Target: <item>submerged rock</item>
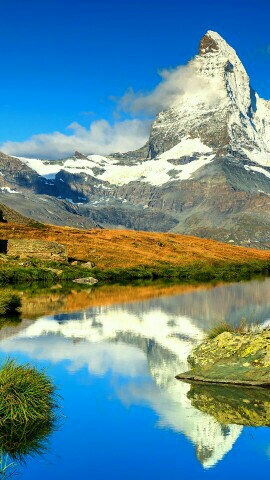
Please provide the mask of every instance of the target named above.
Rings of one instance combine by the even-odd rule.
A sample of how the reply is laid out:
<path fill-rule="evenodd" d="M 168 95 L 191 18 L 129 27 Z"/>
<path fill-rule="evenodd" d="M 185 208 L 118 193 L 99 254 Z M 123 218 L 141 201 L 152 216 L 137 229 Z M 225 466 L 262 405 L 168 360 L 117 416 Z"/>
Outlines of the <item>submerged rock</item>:
<path fill-rule="evenodd" d="M 265 330 L 255 333 L 246 333 L 244 334 L 225 332 L 212 339 L 207 340 L 193 350 L 188 359 L 191 370 L 176 376 L 177 379 L 182 380 L 241 385 L 246 385 L 270 387 L 270 330 Z"/>

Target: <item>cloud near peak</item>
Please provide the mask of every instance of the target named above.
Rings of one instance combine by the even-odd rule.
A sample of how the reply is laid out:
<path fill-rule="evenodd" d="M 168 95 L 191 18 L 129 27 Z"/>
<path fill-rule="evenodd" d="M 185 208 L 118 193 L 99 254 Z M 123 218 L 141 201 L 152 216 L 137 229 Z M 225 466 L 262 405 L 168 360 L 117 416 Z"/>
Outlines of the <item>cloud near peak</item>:
<path fill-rule="evenodd" d="M 134 115 L 138 114 L 149 115 L 156 115 L 161 111 L 168 108 L 176 103 L 179 104 L 186 101 L 190 98 L 198 97 L 203 102 L 207 104 L 213 104 L 220 99 L 220 94 L 216 89 L 216 85 L 212 82 L 203 78 L 198 75 L 194 62 L 190 62 L 187 66 L 180 66 L 171 70 L 162 70 L 160 73 L 161 81 L 152 91 L 145 93 L 136 93 L 130 88 L 119 101 L 119 109 L 130 113 Z"/>

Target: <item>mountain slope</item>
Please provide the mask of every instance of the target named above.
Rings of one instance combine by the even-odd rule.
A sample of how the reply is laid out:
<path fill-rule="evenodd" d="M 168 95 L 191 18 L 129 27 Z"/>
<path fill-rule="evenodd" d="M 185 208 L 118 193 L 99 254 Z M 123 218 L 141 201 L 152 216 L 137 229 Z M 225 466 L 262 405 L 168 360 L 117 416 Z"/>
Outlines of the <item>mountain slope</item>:
<path fill-rule="evenodd" d="M 97 223 L 81 215 L 76 205 L 72 205 L 69 201 L 59 199 L 54 197 L 56 193 L 54 182 L 40 175 L 33 169 L 24 162 L 19 159 L 0 153 L 0 207 L 7 219 L 11 218 L 17 223 L 29 223 L 32 219 L 38 221 L 60 225 L 69 225 L 80 228 L 89 228 L 98 227 Z M 14 214 L 10 214 L 12 208 Z"/>
<path fill-rule="evenodd" d="M 0 203 L 0 225 L 3 223 L 14 223 L 22 225 L 33 225 L 34 227 L 35 222 L 29 218 L 22 215 L 10 208 L 5 205 Z"/>
<path fill-rule="evenodd" d="M 251 245 L 260 248 L 270 248 L 270 102 L 260 98 L 250 85 L 249 77 L 236 53 L 218 33 L 210 31 L 201 40 L 198 54 L 191 60 L 186 68 L 187 81 L 182 92 L 176 95 L 170 107 L 159 113 L 153 123 L 148 143 L 138 151 L 114 154 L 108 156 L 75 154 L 72 158 L 56 161 L 46 161 L 19 158 L 21 170 L 26 169 L 28 177 L 35 169 L 35 178 L 32 183 L 28 181 L 27 188 L 33 193 L 45 194 L 76 203 L 77 212 L 90 221 L 108 227 L 129 228 L 156 231 L 171 231 L 209 237 L 242 245 Z"/>

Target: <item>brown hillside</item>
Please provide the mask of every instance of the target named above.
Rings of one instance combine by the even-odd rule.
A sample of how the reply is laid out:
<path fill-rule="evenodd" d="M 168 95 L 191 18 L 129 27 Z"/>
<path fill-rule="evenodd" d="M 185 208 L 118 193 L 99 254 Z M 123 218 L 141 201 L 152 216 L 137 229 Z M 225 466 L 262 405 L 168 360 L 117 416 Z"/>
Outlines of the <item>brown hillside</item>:
<path fill-rule="evenodd" d="M 181 265 L 189 263 L 205 262 L 210 263 L 217 261 L 242 262 L 253 260 L 270 260 L 270 251 L 264 251 L 234 246 L 212 240 L 176 234 L 160 233 L 152 233 L 136 231 L 114 230 L 101 230 L 95 229 L 87 231 L 65 227 L 58 227 L 46 225 L 42 228 L 34 228 L 30 225 L 6 224 L 0 224 L 0 239 L 18 238 L 41 239 L 59 242 L 67 246 L 69 256 L 77 259 L 93 261 L 99 268 L 130 267 L 142 265 L 161 265 L 165 263 L 173 265 Z"/>

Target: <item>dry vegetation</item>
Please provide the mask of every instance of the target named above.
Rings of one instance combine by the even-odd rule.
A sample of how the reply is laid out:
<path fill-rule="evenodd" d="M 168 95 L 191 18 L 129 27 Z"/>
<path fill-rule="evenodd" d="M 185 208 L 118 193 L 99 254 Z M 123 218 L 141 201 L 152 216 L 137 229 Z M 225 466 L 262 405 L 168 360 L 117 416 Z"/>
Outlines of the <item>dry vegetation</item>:
<path fill-rule="evenodd" d="M 87 231 L 66 227 L 45 226 L 37 228 L 31 226 L 8 223 L 0 225 L 0 238 L 5 239 L 13 238 L 34 239 L 42 239 L 61 243 L 67 246 L 69 256 L 81 260 L 90 260 L 95 263 L 97 267 L 104 269 L 109 268 L 125 268 L 141 266 L 167 265 L 178 266 L 201 262 L 209 264 L 222 261 L 240 263 L 247 263 L 253 260 L 270 261 L 270 251 L 262 251 L 249 248 L 238 247 L 206 239 L 182 235 L 166 233 L 154 233 L 123 230 L 101 230 L 95 229 Z"/>

